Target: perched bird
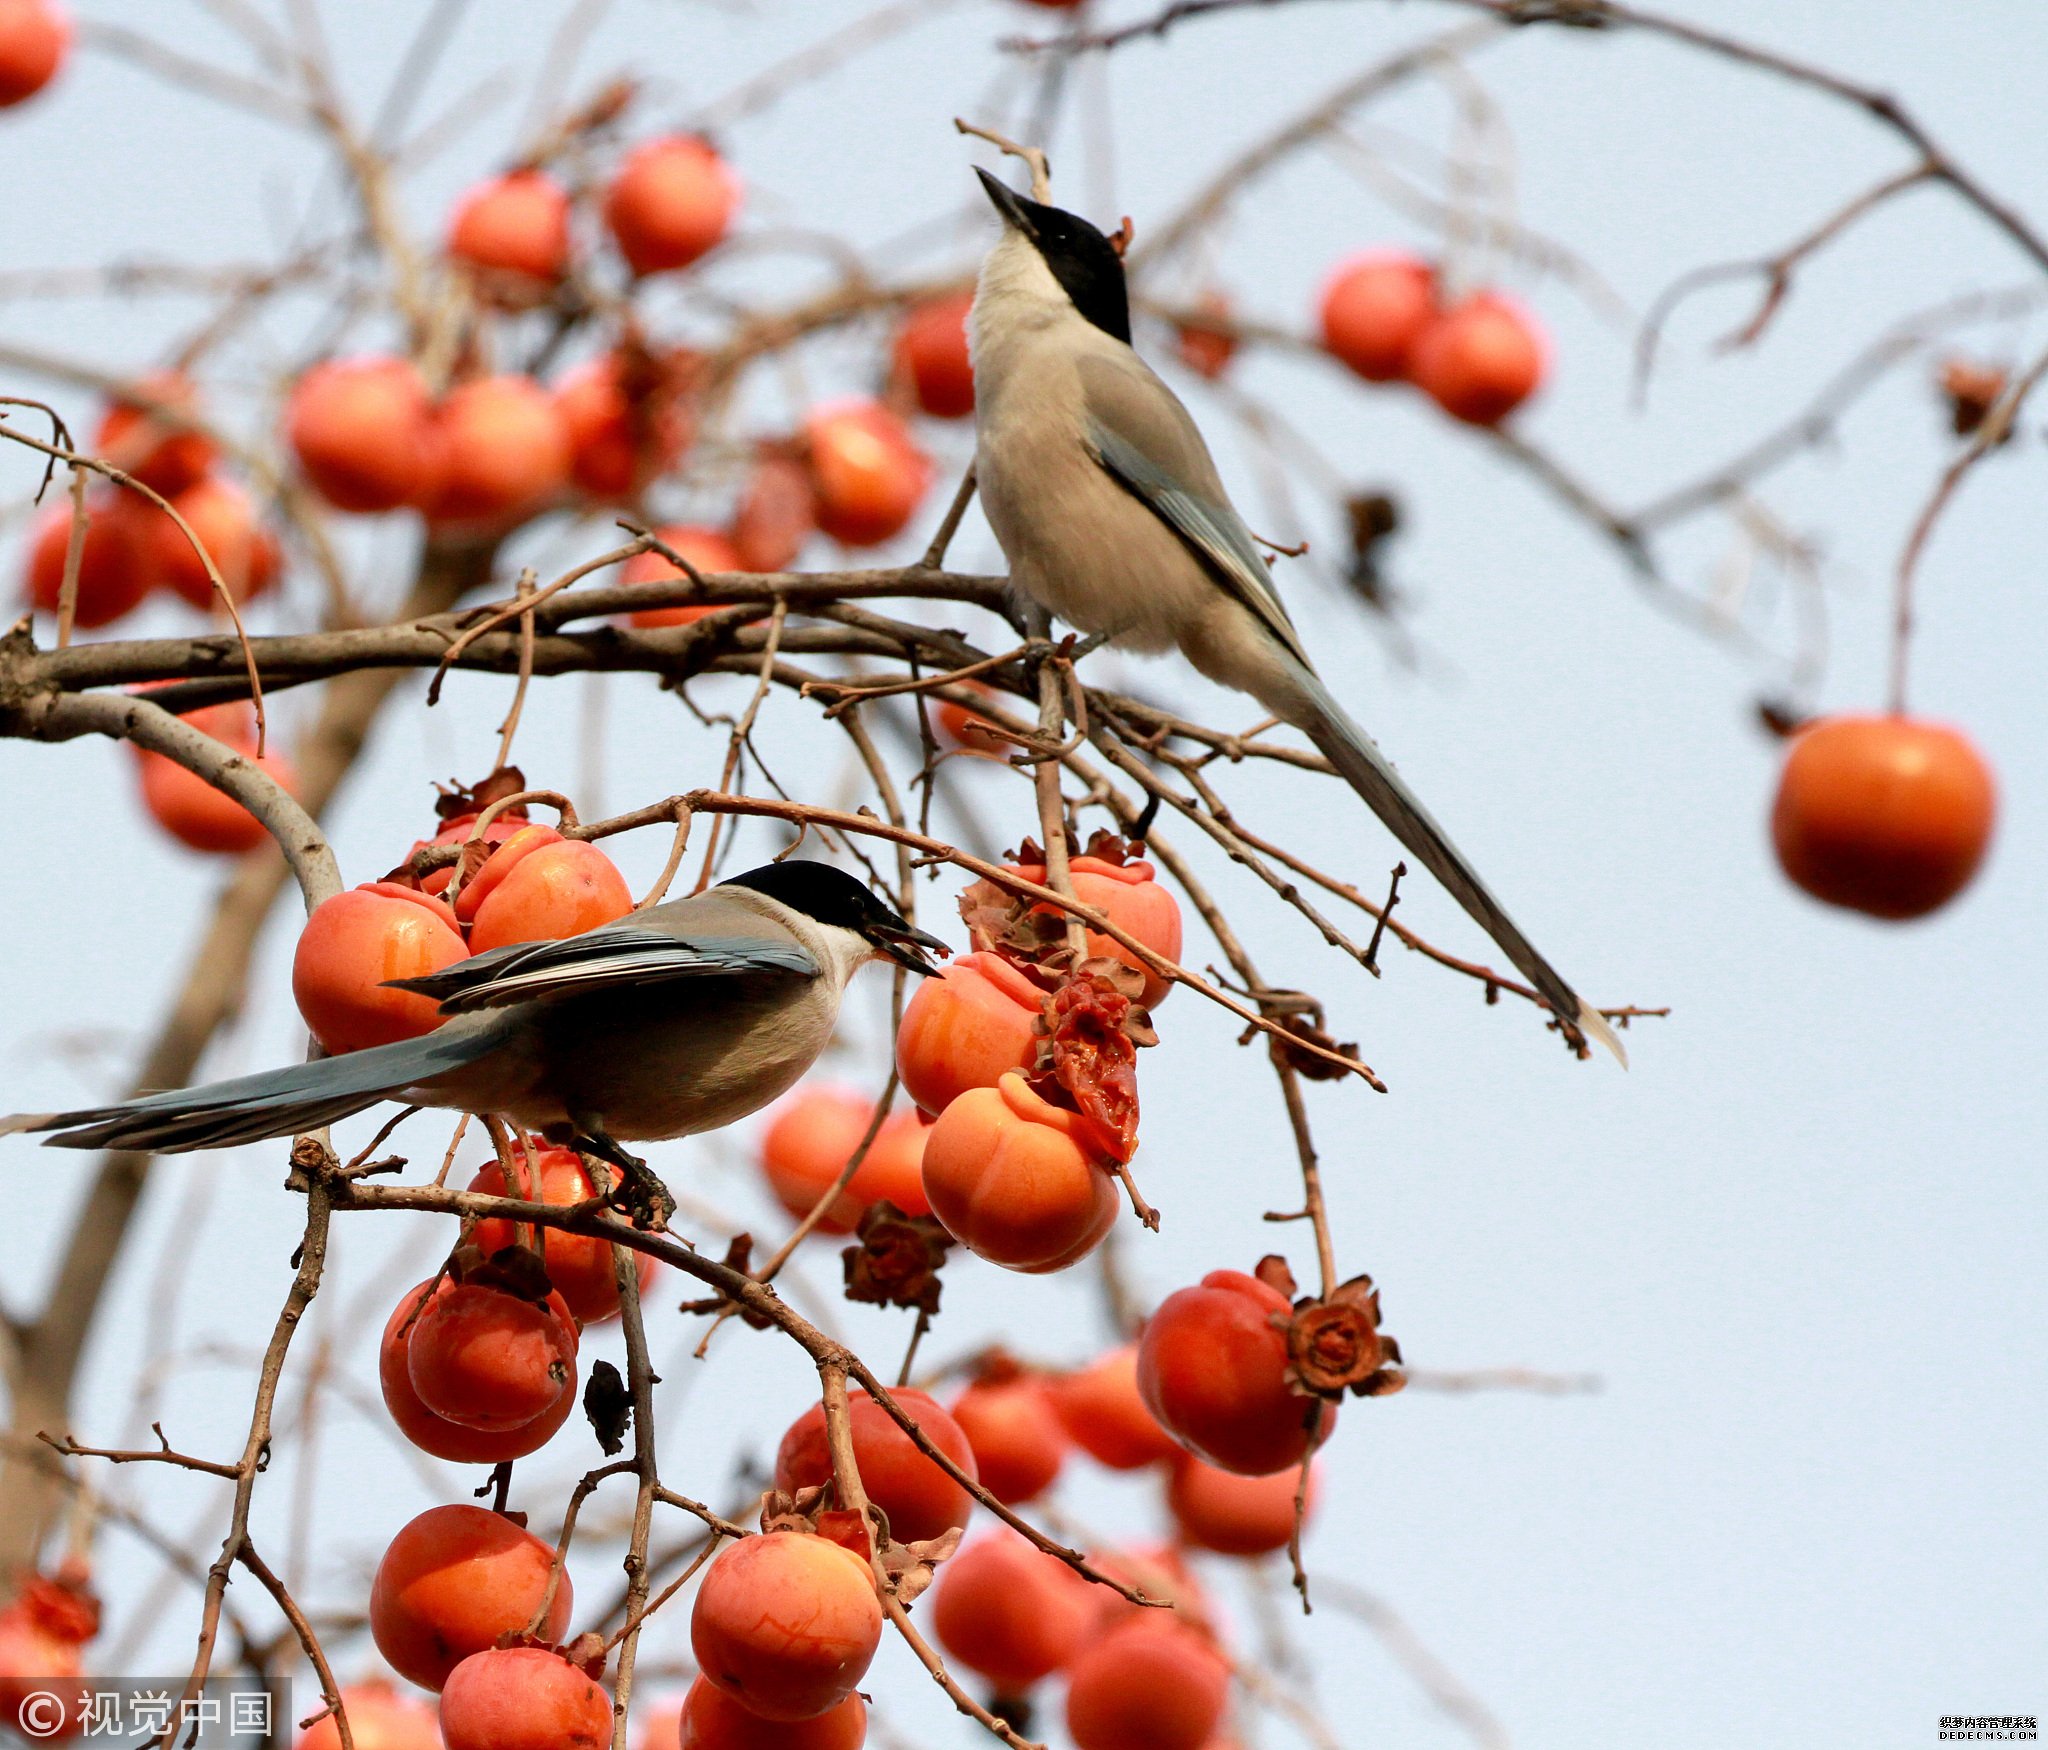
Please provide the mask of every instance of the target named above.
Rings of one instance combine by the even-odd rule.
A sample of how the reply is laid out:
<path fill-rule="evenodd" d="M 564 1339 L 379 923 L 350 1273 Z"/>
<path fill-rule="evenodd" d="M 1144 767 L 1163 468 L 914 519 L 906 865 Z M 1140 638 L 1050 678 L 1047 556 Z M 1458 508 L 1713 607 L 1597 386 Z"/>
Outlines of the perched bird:
<path fill-rule="evenodd" d="M 1132 349 L 1123 260 L 1108 238 L 1081 217 L 1022 197 L 985 171 L 978 173 L 1004 224 L 981 269 L 969 325 L 976 391 L 977 477 L 986 515 L 1008 560 L 1012 585 L 1076 628 L 1134 651 L 1155 653 L 1177 648 L 1204 676 L 1255 698 L 1270 713 L 1303 731 L 1405 846 L 1473 916 L 1544 998 L 1576 1046 L 1589 1034 L 1626 1061 L 1612 1029 L 1537 952 L 1372 741 L 1327 691 L 1281 604 L 1256 542 L 1230 502 L 1202 436 L 1184 405 Z"/>
<path fill-rule="evenodd" d="M 357 1113 L 383 1100 L 507 1116 L 532 1130 L 634 1172 L 643 1167 L 621 1141 L 666 1139 L 721 1128 L 764 1106 L 792 1086 L 818 1057 L 832 1035 L 845 986 L 859 966 L 883 958 L 923 975 L 936 970 L 919 950 L 949 951 L 937 939 L 913 928 L 858 880 L 824 863 L 788 861 L 753 869 L 703 893 L 570 938 L 511 945 L 463 960 L 428 976 L 392 983 L 440 1000 L 443 1025 L 423 1036 L 200 1087 L 160 1092 L 111 1106 L 6 1119 L 0 1132 L 48 1131 L 51 1146 L 181 1152 L 293 1135 Z"/>

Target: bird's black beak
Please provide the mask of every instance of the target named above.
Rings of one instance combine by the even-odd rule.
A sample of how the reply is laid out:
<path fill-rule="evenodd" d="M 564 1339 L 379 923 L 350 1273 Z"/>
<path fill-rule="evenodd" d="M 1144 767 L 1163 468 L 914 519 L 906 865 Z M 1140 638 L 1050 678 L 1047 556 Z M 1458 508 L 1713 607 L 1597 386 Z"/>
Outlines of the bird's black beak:
<path fill-rule="evenodd" d="M 1034 236 L 1036 229 L 1031 216 L 1030 203 L 1016 193 L 1006 184 L 984 169 L 976 166 L 976 173 L 991 201 L 1007 225 L 1028 237 Z"/>
<path fill-rule="evenodd" d="M 881 954 L 897 964 L 922 976 L 934 976 L 939 970 L 920 950 L 930 950 L 942 956 L 950 956 L 951 950 L 948 944 L 925 932 L 913 928 L 905 922 L 894 926 L 877 926 L 871 932 L 871 939 Z"/>

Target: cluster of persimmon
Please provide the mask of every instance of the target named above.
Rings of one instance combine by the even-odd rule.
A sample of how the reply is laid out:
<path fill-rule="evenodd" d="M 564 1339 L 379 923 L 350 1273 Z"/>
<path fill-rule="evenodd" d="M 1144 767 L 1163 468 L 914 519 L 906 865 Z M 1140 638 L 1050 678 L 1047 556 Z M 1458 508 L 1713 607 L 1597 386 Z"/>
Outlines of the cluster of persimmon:
<path fill-rule="evenodd" d="M 823 1233 L 851 1233 L 878 1204 L 912 1217 L 933 1217 L 968 1251 L 1006 1268 L 1036 1274 L 1062 1270 L 1092 1253 L 1114 1222 L 1119 1203 L 1115 1171 L 1135 1149 L 1136 1097 L 1126 1041 L 1150 1041 L 1147 1016 L 1171 986 L 1114 938 L 1089 930 L 1086 959 L 1074 969 L 1055 908 L 1010 902 L 984 882 L 961 901 L 976 948 L 919 985 L 905 1008 L 897 1039 L 898 1075 L 916 1110 L 890 1113 L 816 1225 Z M 872 1102 L 846 1088 L 820 1085 L 803 1088 L 781 1106 L 762 1135 L 759 1162 L 767 1187 L 792 1214 L 808 1214 L 844 1176 L 871 1124 Z M 1106 836 L 1069 861 L 1075 895 L 1165 960 L 1177 959 L 1182 932 L 1178 905 L 1149 864 Z M 1047 869 L 1031 847 L 1006 867 L 1025 880 L 1044 884 Z"/>
<path fill-rule="evenodd" d="M 477 798 L 459 793 L 440 805 L 449 812 L 435 834 L 416 843 L 407 859 L 386 878 L 334 895 L 312 911 L 301 932 L 293 963 L 293 993 L 307 1025 L 329 1052 L 343 1052 L 418 1036 L 434 1029 L 444 1019 L 432 998 L 389 988 L 389 981 L 424 977 L 474 953 L 521 942 L 567 938 L 623 917 L 634 905 L 623 876 L 601 848 L 525 818 L 517 806 L 471 808 Z M 441 846 L 457 854 L 414 875 L 411 867 Z"/>
<path fill-rule="evenodd" d="M 219 446 L 194 423 L 202 418 L 197 388 L 182 371 L 165 370 L 138 378 L 131 399 L 116 399 L 104 410 L 90 452 L 168 500 L 191 534 L 147 496 L 109 485 L 88 493 L 76 574 L 73 624 L 84 629 L 104 628 L 127 615 L 153 595 L 168 594 L 204 612 L 217 604 L 217 593 L 199 547 L 211 558 L 229 595 L 238 606 L 266 594 L 278 581 L 283 558 L 277 538 L 259 521 L 249 491 L 219 470 Z M 26 559 L 25 596 L 37 610 L 54 615 L 58 611 L 71 541 L 73 513 L 67 500 L 46 507 L 31 534 Z"/>
<path fill-rule="evenodd" d="M 438 395 L 413 361 L 392 355 L 337 359 L 315 367 L 293 388 L 285 432 L 303 474 L 329 505 L 356 514 L 412 509 L 443 535 L 496 534 L 551 508 L 636 504 L 651 484 L 679 467 L 696 439 L 705 360 L 690 348 L 654 346 L 629 315 L 611 345 L 546 385 L 520 374 L 491 374 L 469 359 Z M 774 572 L 788 567 L 814 528 L 849 548 L 880 545 L 902 530 L 928 489 L 932 468 L 898 413 L 880 402 L 859 399 L 821 404 L 788 439 L 765 442 L 724 528 L 675 523 L 660 534 L 701 570 Z M 484 310 L 513 313 L 550 304 L 595 263 L 576 250 L 577 198 L 545 168 L 527 164 L 475 186 L 460 199 L 448 223 L 444 256 Z M 668 135 L 645 141 L 628 153 L 596 201 L 608 246 L 633 285 L 690 268 L 725 238 L 740 204 L 739 178 L 710 144 L 691 135 Z M 677 567 L 652 554 L 626 572 L 628 582 L 673 579 Z M 703 609 L 650 613 L 639 624 L 674 624 Z"/>
<path fill-rule="evenodd" d="M 1547 365 L 1545 341 L 1533 317 L 1505 294 L 1485 288 L 1448 296 L 1438 267 L 1410 253 L 1390 250 L 1362 254 L 1341 264 L 1324 284 L 1318 309 L 1324 348 L 1361 378 L 1376 383 L 1407 382 L 1455 419 L 1475 425 L 1497 425 L 1531 396 L 1543 381 Z"/>

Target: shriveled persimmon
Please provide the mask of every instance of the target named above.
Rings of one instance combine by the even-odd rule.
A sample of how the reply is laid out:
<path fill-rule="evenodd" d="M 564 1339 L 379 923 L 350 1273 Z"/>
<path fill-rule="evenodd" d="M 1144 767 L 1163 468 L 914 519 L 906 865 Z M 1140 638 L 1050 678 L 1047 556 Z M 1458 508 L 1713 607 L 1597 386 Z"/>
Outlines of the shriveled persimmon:
<path fill-rule="evenodd" d="M 888 1516 L 891 1535 L 901 1543 L 930 1539 L 965 1524 L 975 1505 L 969 1492 L 921 1450 L 880 1404 L 861 1391 L 849 1398 L 849 1421 L 855 1456 L 866 1493 Z M 788 1492 L 825 1483 L 833 1474 L 822 1403 L 800 1415 L 785 1433 L 778 1449 L 775 1470 L 777 1487 Z M 973 1447 L 953 1417 L 925 1392 L 905 1386 L 890 1394 L 933 1445 L 966 1474 L 979 1480 Z"/>
<path fill-rule="evenodd" d="M 706 1570 L 692 1611 L 691 1645 L 704 1678 L 747 1709 L 769 1721 L 808 1721 L 842 1705 L 861 1680 L 879 1644 L 884 1618 L 868 1563 L 849 1549 L 811 1533 L 779 1531 L 746 1538 L 723 1549 Z"/>
<path fill-rule="evenodd" d="M 422 1687 L 438 1691 L 461 1660 L 495 1645 L 501 1636 L 525 1630 L 540 1608 L 553 1567 L 554 1549 L 505 1517 L 468 1504 L 452 1504 L 426 1510 L 401 1529 L 382 1557 L 371 1588 L 368 1613 L 372 1634 L 379 1651 L 396 1672 Z M 573 1607 L 573 1587 L 563 1571 L 542 1627 L 547 1638 L 558 1641 L 565 1635 Z"/>

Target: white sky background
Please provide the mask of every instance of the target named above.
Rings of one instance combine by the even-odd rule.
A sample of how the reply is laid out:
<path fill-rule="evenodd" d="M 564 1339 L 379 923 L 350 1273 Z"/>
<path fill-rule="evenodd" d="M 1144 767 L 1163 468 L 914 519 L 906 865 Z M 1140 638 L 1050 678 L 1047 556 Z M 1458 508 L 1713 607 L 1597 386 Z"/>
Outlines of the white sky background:
<path fill-rule="evenodd" d="M 2048 958 L 2037 902 L 2048 756 L 2040 699 L 2040 421 L 1971 478 L 1925 560 L 1914 703 L 1969 728 L 2000 775 L 2000 838 L 1976 888 L 1932 923 L 1886 928 L 1812 906 L 1777 876 L 1762 828 L 1777 759 L 1749 709 L 1773 678 L 1646 605 L 1612 552 L 1418 401 L 1303 362 L 1256 358 L 1235 379 L 1311 433 L 1349 479 L 1396 488 L 1411 518 L 1391 557 L 1428 662 L 1418 678 L 1334 585 L 1285 564 L 1280 577 L 1330 676 L 1560 967 L 1600 1002 L 1670 1003 L 1675 1017 L 1631 1031 L 1632 1072 L 1572 1063 L 1530 1015 L 1393 948 L 1377 984 L 1204 854 L 1270 979 L 1315 987 L 1393 1090 L 1314 1089 L 1342 1265 L 1381 1281 L 1389 1326 L 1420 1367 L 1521 1365 L 1601 1376 L 1598 1396 L 1408 1396 L 1345 1410 L 1310 1560 L 1387 1598 L 1527 1746 L 1921 1745 L 1944 1713 L 2048 1712 L 2039 1453 L 2048 1419 L 2040 999 Z M 1472 60 L 1515 137 L 1518 214 L 1575 247 L 1638 313 L 1686 267 L 1777 248 L 1903 159 L 1857 114 L 1743 70 L 1642 39 L 1530 30 Z M 1694 473 L 1786 416 L 1895 317 L 1956 292 L 2027 279 L 2015 249 L 1953 201 L 1923 190 L 1867 221 L 1809 270 L 1762 348 L 1718 361 L 1706 345 L 1751 308 L 1745 287 L 1682 311 L 1645 417 L 1628 408 L 1629 331 L 1553 279 L 1507 272 L 1556 337 L 1557 375 L 1523 428 L 1622 505 Z M 7 743 L 0 1108 L 49 1107 L 111 1093 L 167 1000 L 219 872 L 142 829 L 124 751 Z M 42 103 L 0 117 L 0 261 L 9 269 L 151 255 L 242 261 L 287 233 L 322 186 L 308 144 L 88 53 Z M 997 37 L 1057 23 L 1028 6 L 971 0 L 728 132 L 755 227 L 800 224 L 876 246 L 975 198 L 953 114 L 993 115 Z M 248 1380 L 206 1356 L 259 1344 L 283 1296 L 302 1213 L 273 1147 L 161 1166 L 93 1349 L 80 1436 L 126 1440 L 136 1366 L 154 1339 L 185 1355 L 159 1406 L 176 1444 L 222 1457 L 240 1448 Z M 1110 164 L 1062 138 L 1060 194 L 1145 236 L 1206 173 L 1349 71 L 1459 14 L 1359 0 L 1201 20 L 1109 64 Z M 1157 1238 L 1119 1227 L 1129 1269 L 1151 1296 L 1280 1244 L 1308 1271 L 1307 1233 L 1259 1221 L 1298 1193 L 1280 1108 L 1259 1054 L 1234 1054 L 1227 1018 L 1180 993 L 1144 1066 L 1143 1184 L 1167 1218 Z M 1692 1 L 1690 14 L 1899 92 L 1958 156 L 2040 223 L 2048 208 L 2039 119 L 2048 36 L 2027 0 L 1960 8 Z M 1900 541 L 1951 448 L 1922 371 L 1909 370 L 1852 415 L 1843 444 L 1790 468 L 1766 500 L 1830 556 L 1829 708 L 1881 700 L 1887 585 Z M 376 1425 L 335 1404 L 319 1427 L 308 1558 L 293 1549 L 294 1454 L 263 1481 L 257 1535 L 329 1608 L 348 1609 L 392 1530 L 476 1477 L 425 1483 Z M 1310 156 L 1234 208 L 1208 263 L 1250 316 L 1300 327 L 1326 267 L 1345 250 L 1422 235 L 1328 159 Z M 646 125 L 682 116 L 859 9 L 620 0 L 584 52 L 579 88 L 620 67 L 647 77 Z M 670 1484 L 720 1497 L 736 1453 L 764 1456 L 814 1388 L 789 1345 L 730 1328 L 703 1367 L 686 1359 L 698 1328 L 662 1310 L 655 1323 Z M 432 715 L 411 682 L 331 820 L 347 878 L 373 879 L 425 828 L 432 779 L 486 768 L 509 682 L 461 677 Z M 505 155 L 557 8 L 474 6 L 420 113 L 505 67 L 521 83 L 407 187 L 408 214 L 431 237 L 453 192 Z M 374 1392 L 371 1346 L 392 1301 L 446 1239 L 389 1217 L 338 1222 L 335 1268 L 295 1351 L 294 1379 L 322 1343 Z M 1048 1357 L 1082 1359 L 1101 1338 L 1092 1274 L 1030 1280 L 959 1263 L 928 1356 L 1002 1335 Z M 1327 1609 L 1299 1628 L 1341 1740 L 1427 1749 L 1466 1741 L 1350 1620 Z M 601 808 L 632 806 L 712 778 L 724 738 L 631 678 L 608 687 Z M 1244 771 L 1222 778 L 1245 817 L 1376 890 L 1395 853 L 1362 807 Z M 138 369 L 197 317 L 191 304 L 0 305 L 0 339 Z M 87 1164 L 10 1142 L 0 1269 L 11 1310 L 33 1308 Z M 100 1560 L 128 1670 L 178 1667 L 197 1623 L 193 1595 L 151 1596 L 154 1561 L 110 1529 Z M 246 1014 L 208 1060 L 217 1074 L 283 1061 L 303 1044 L 286 979 L 294 922 L 279 912 Z M 422 7 L 362 0 L 324 10 L 351 92 L 367 110 Z M 583 783 L 583 680 L 537 684 L 516 757 L 537 783 Z M 774 1235 L 737 1141 L 656 1150 L 671 1183 Z M 887 1651 L 869 1687 L 910 1742 L 974 1741 L 907 1657 Z M 155 1472 L 110 1481 L 209 1552 L 226 1513 L 218 1484 Z M 1290 535 L 1219 396 L 1187 389 L 1253 525 Z M 220 29 L 187 0 L 100 0 L 91 13 L 226 59 Z M 824 801 L 838 756 L 785 702 L 761 734 L 785 781 Z M 574 1425 L 515 1491 L 544 1531 L 591 1446 Z M 1158 1513 L 1143 1487 L 1087 1477 L 1069 1498 L 1083 1522 L 1128 1525 Z M 880 334 L 821 348 L 802 393 L 866 388 Z M 879 1074 L 883 980 L 849 1007 L 840 1072 Z M 1481 951 L 1452 902 L 1418 879 L 1400 915 L 1451 948 Z M 1440 142 L 1442 93 L 1419 90 L 1368 113 L 1372 125 Z M 972 778 L 998 837 L 1029 828 L 1028 787 L 991 771 Z M 1699 584 L 1732 547 L 1719 522 L 1669 548 L 1674 575 Z M 361 545 L 373 591 L 395 588 L 411 535 L 396 522 Z M 1221 721 L 1249 716 L 1164 665 L 1129 672 Z M 864 1349 L 893 1360 L 908 1321 L 853 1308 L 839 1322 Z M 787 295 L 817 270 L 786 259 L 711 276 Z M 300 340 L 282 321 L 233 366 L 248 390 Z M 615 1554 L 585 1550 L 574 1571 L 585 1599 L 612 1596 Z M 2032 356 L 2040 322 L 1982 331 L 1986 357 Z M 538 542 L 537 564 L 596 550 L 603 526 Z M 1319 552 L 1339 545 L 1312 481 L 1296 480 Z M 906 266 L 968 262 L 990 225 L 976 213 L 954 247 Z M 0 454 L 0 501 L 19 509 L 35 467 Z M 649 1629 L 650 1657 L 687 1645 L 680 1606 Z M 651 836 L 619 852 L 638 886 L 666 849 Z M 159 1259 L 192 1253 L 167 1325 Z M 993 568 L 994 544 L 974 520 L 954 560 Z M 311 578 L 295 577 L 275 625 L 313 613 Z M 112 1044 L 79 1064 L 51 1044 L 84 1033 Z M 950 476 L 969 436 L 930 432 Z"/>

